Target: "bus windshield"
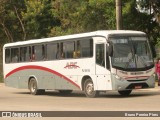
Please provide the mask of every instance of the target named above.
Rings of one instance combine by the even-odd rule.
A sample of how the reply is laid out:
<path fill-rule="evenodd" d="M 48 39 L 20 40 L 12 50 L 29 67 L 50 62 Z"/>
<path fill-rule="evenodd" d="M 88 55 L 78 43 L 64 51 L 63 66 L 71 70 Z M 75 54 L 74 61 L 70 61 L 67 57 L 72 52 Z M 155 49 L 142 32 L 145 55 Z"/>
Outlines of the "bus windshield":
<path fill-rule="evenodd" d="M 149 68 L 153 66 L 154 65 L 153 60 L 151 53 L 151 51 L 146 37 L 112 37 L 110 39 L 113 45 L 113 55 L 111 59 L 112 63 L 112 66 L 119 69 L 124 70 L 140 70 Z"/>

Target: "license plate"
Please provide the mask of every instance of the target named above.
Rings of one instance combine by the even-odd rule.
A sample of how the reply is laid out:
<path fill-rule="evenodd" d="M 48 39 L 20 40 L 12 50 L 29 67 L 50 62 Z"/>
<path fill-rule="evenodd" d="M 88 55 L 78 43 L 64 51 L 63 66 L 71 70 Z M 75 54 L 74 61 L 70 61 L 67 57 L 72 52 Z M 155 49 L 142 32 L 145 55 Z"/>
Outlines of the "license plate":
<path fill-rule="evenodd" d="M 135 89 L 141 89 L 143 87 L 141 86 L 135 86 Z"/>

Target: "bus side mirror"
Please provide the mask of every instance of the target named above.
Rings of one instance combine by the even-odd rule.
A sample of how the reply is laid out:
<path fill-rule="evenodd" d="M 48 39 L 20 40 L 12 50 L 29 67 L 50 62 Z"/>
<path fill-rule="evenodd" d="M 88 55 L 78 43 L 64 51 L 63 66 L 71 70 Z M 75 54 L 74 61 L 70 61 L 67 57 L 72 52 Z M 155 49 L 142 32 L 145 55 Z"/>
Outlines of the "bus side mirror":
<path fill-rule="evenodd" d="M 112 43 L 110 43 L 108 49 L 108 55 L 112 57 L 113 55 L 113 47 Z"/>

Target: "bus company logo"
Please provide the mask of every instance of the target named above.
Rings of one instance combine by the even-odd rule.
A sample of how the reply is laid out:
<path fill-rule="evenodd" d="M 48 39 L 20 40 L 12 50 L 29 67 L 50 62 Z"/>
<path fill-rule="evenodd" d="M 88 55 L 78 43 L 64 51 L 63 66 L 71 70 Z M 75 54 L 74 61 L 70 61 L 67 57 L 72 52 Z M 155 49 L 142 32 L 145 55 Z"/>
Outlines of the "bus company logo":
<path fill-rule="evenodd" d="M 77 64 L 77 62 L 67 62 L 65 67 L 63 68 L 68 69 L 75 69 L 80 68 Z"/>

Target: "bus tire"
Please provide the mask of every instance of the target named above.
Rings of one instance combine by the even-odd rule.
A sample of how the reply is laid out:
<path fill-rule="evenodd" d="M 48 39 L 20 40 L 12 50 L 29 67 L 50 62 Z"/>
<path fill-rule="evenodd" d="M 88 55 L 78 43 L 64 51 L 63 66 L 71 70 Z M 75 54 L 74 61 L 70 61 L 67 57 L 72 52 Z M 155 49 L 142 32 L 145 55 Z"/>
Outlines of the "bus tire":
<path fill-rule="evenodd" d="M 121 90 L 123 91 L 118 91 L 120 95 L 125 96 L 129 96 L 132 91 L 133 90 Z"/>
<path fill-rule="evenodd" d="M 99 95 L 99 91 L 95 91 L 94 89 L 94 85 L 91 79 L 89 77 L 84 83 L 84 91 L 86 96 L 90 98 L 93 98 L 98 96 Z"/>
<path fill-rule="evenodd" d="M 62 95 L 67 95 L 72 93 L 72 90 L 59 90 L 59 93 Z"/>
<path fill-rule="evenodd" d="M 29 82 L 29 89 L 31 94 L 34 95 L 40 95 L 45 93 L 45 90 L 43 89 L 38 89 L 37 82 L 35 79 L 36 78 L 31 78 L 31 80 Z"/>

